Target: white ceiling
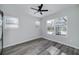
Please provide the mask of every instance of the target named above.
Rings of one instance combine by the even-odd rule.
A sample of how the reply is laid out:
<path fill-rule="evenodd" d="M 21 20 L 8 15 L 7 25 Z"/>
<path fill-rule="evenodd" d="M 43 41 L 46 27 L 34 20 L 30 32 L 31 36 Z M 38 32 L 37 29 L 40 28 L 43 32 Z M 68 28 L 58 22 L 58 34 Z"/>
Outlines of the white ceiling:
<path fill-rule="evenodd" d="M 33 16 L 38 17 L 43 17 L 48 15 L 53 14 L 57 12 L 67 8 L 70 7 L 75 6 L 75 4 L 70 5 L 72 4 L 44 4 L 43 9 L 48 9 L 48 12 L 44 12 L 43 15 L 40 15 L 40 13 L 36 13 L 36 14 L 33 13 L 37 11 L 30 9 L 31 7 L 35 8 L 39 8 L 36 6 L 39 6 L 39 4 L 31 4 L 26 7 L 28 8 L 26 12 Z"/>
<path fill-rule="evenodd" d="M 35 15 L 34 12 L 36 12 L 36 10 L 33 10 L 31 9 L 32 6 L 33 8 L 38 8 L 39 5 L 41 4 L 13 4 L 14 5 L 4 4 L 2 5 L 2 7 L 6 7 L 7 10 L 9 7 L 14 7 L 14 8 L 17 8 L 18 10 L 17 12 L 20 11 L 24 13 L 26 13 L 35 17 L 43 17 L 51 14 L 53 14 L 62 10 L 61 10 L 66 9 L 69 7 L 69 8 L 76 5 L 75 4 L 44 4 L 43 9 L 48 9 L 48 11 L 43 13 L 43 15 L 40 15 L 40 13 L 36 13 Z M 10 12 L 10 9 L 9 12 Z M 11 9 L 11 8 L 10 8 Z M 4 9 L 5 10 L 5 9 Z"/>

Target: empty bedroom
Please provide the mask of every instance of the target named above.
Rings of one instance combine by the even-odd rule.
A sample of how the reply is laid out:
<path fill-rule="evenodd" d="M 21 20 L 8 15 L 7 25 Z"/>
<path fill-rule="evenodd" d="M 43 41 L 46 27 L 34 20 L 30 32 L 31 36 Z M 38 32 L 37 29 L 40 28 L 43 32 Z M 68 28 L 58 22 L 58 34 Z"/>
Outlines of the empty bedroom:
<path fill-rule="evenodd" d="M 79 25 L 78 27 L 79 23 L 79 5 L 77 4 L 0 4 L 0 55 L 79 55 Z"/>

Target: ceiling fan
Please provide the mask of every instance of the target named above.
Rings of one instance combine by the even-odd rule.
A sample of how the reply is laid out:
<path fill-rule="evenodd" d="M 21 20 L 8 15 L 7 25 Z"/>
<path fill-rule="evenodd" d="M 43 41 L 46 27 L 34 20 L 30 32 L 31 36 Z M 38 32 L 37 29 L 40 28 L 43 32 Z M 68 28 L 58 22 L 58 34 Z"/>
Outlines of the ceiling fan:
<path fill-rule="evenodd" d="M 30 8 L 32 9 L 38 11 L 33 14 L 35 14 L 39 12 L 40 12 L 41 16 L 43 13 L 41 12 L 47 12 L 49 10 L 43 10 L 42 7 L 43 9 L 43 5 L 42 3 L 39 7 L 38 5 L 38 9 L 34 8 Z"/>

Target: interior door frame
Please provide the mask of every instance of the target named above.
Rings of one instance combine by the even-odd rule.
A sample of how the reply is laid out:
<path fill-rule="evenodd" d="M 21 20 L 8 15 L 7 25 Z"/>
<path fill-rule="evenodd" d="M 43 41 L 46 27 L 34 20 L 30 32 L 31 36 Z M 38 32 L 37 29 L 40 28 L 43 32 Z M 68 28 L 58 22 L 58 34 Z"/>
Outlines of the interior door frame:
<path fill-rule="evenodd" d="M 3 18 L 4 14 L 3 11 L 0 10 L 0 12 L 2 19 L 1 18 L 2 22 L 2 30 L 1 41 L 1 50 L 0 55 L 4 54 L 3 53 L 3 27 L 4 29 L 3 24 Z"/>

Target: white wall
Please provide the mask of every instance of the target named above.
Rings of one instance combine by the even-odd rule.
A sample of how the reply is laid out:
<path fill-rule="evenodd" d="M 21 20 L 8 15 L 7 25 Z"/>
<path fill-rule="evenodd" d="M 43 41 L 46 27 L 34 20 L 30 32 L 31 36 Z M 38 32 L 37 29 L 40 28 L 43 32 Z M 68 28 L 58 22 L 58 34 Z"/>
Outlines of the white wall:
<path fill-rule="evenodd" d="M 67 8 L 61 11 L 51 15 L 47 16 L 43 18 L 42 18 L 41 22 L 42 20 L 42 36 L 47 39 L 58 42 L 64 44 L 74 47 L 79 49 L 79 6 L 72 6 L 74 7 Z M 55 36 L 46 34 L 46 22 L 45 24 L 46 20 L 48 20 L 61 17 L 63 16 L 67 16 L 68 18 L 68 33 L 66 37 L 60 36 Z"/>
<path fill-rule="evenodd" d="M 2 6 L 2 8 L 0 8 L 0 9 L 2 9 L 3 12 L 3 11 L 5 16 L 17 17 L 19 19 L 19 28 L 16 29 L 6 29 L 4 30 L 4 47 L 12 46 L 12 45 L 18 44 L 23 42 L 26 42 L 40 37 L 40 28 L 37 28 L 35 27 L 35 21 L 38 20 L 38 18 L 35 18 L 33 16 L 31 16 L 29 14 L 26 13 L 27 10 L 27 8 L 25 9 L 25 8 L 23 8 L 24 5 L 1 5 Z M 25 6 L 26 6 L 26 5 Z"/>

